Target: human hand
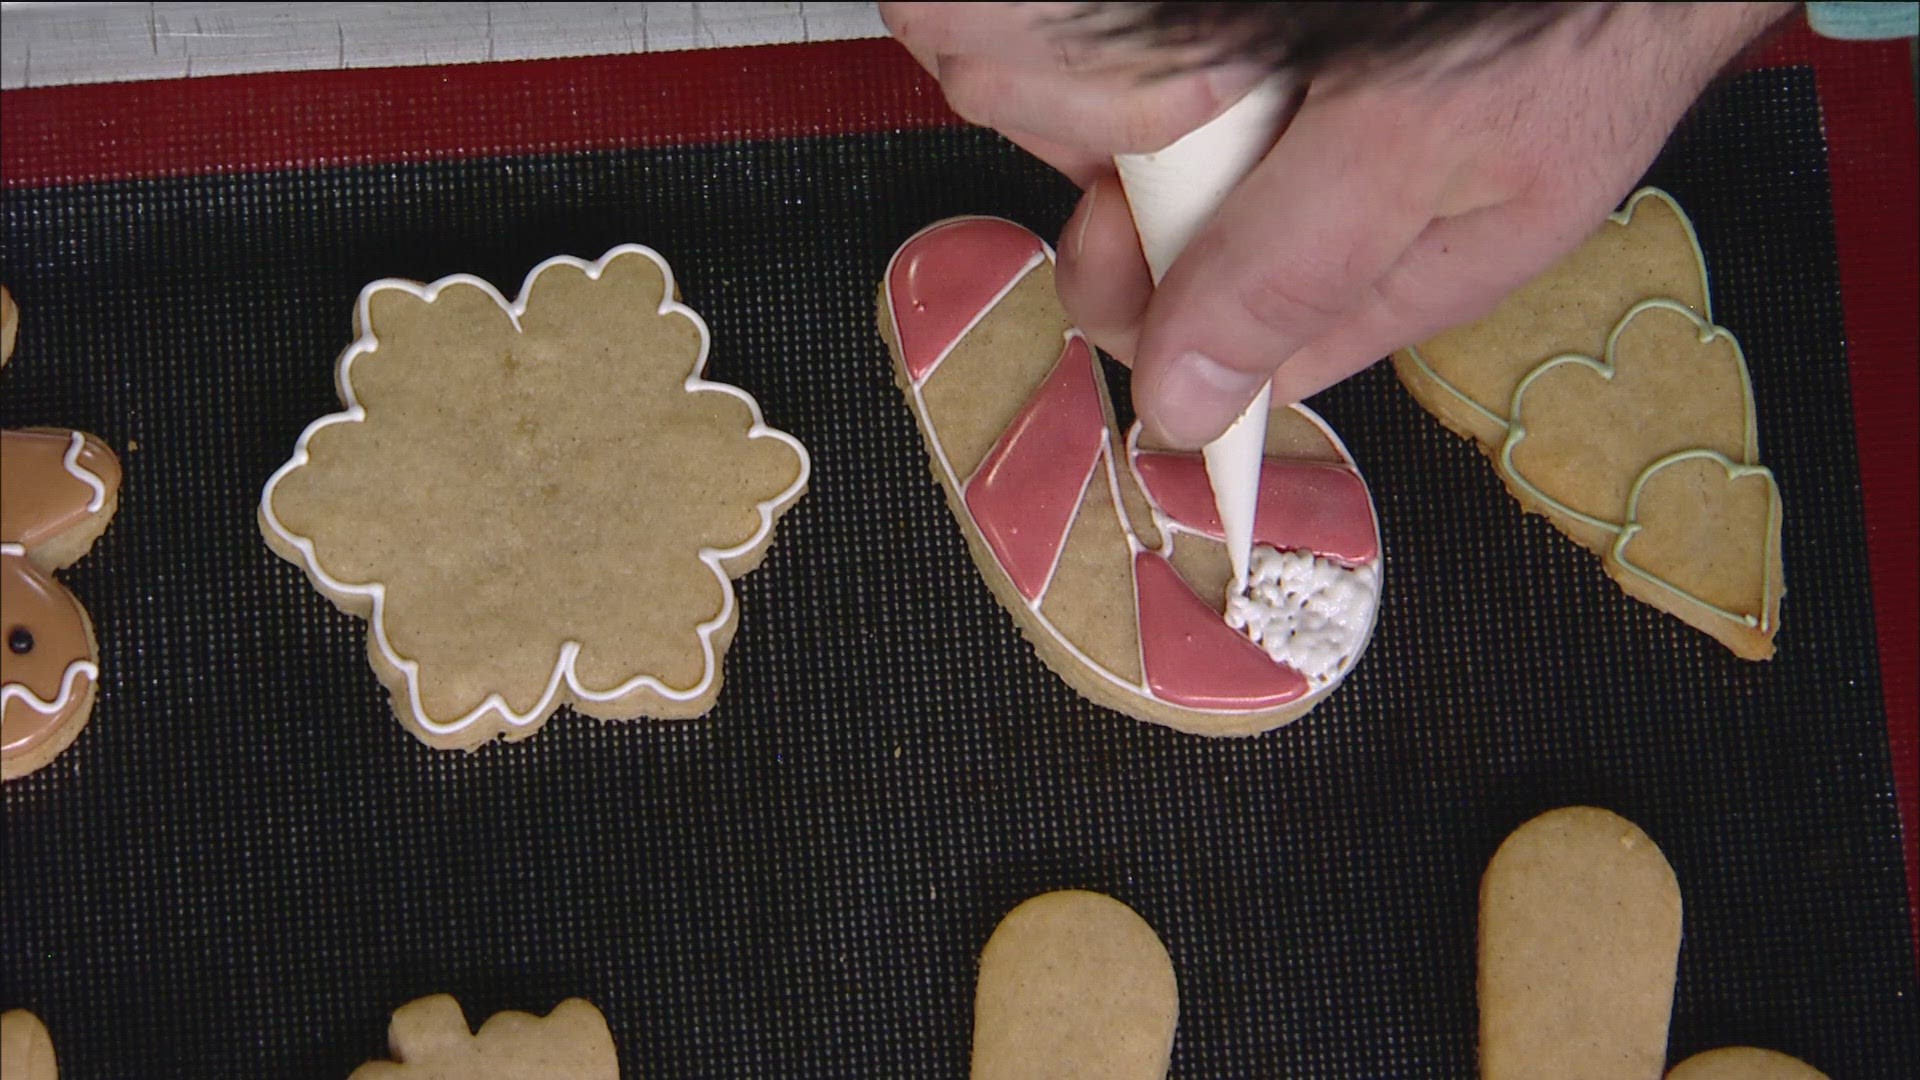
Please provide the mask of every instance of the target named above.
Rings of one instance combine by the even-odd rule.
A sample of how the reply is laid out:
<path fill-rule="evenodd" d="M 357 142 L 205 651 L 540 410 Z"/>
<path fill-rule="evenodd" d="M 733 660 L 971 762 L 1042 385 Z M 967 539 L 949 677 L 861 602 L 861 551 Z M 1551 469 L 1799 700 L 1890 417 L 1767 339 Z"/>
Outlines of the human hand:
<path fill-rule="evenodd" d="M 1173 447 L 1198 447 L 1223 432 L 1269 378 L 1278 402 L 1306 398 L 1398 349 L 1479 317 L 1582 241 L 1636 184 L 1693 100 L 1724 65 L 1792 4 L 1623 5 L 1577 13 L 1506 49 L 1488 48 L 1477 30 L 1438 47 L 1426 66 L 1393 65 L 1349 73 L 1332 66 L 1309 84 L 1297 112 L 1274 148 L 1229 196 L 1156 287 L 1152 284 L 1111 155 L 1158 150 L 1227 108 L 1271 68 L 1247 61 L 1213 62 L 1205 44 L 1168 47 L 1077 32 L 1061 20 L 1084 7 L 1077 4 L 904 4 L 881 5 L 890 29 L 939 80 L 956 113 L 996 130 L 1065 173 L 1086 191 L 1059 244 L 1058 285 L 1064 308 L 1093 342 L 1133 366 L 1136 411 L 1152 436 Z"/>

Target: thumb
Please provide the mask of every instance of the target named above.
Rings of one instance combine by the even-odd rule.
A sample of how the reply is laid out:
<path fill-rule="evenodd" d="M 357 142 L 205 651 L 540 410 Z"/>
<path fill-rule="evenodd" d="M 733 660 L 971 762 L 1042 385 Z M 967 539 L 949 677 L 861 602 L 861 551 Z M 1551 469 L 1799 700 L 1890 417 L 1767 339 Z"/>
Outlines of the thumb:
<path fill-rule="evenodd" d="M 1159 283 L 1142 320 L 1134 367 L 1135 410 L 1149 433 L 1171 447 L 1198 447 L 1218 436 L 1236 419 L 1263 385 L 1303 347 L 1346 321 L 1376 300 L 1377 284 L 1429 224 L 1443 178 L 1410 174 L 1382 154 L 1406 152 L 1374 137 L 1357 139 L 1341 108 L 1317 108 L 1311 98 L 1271 153 L 1236 187 Z"/>

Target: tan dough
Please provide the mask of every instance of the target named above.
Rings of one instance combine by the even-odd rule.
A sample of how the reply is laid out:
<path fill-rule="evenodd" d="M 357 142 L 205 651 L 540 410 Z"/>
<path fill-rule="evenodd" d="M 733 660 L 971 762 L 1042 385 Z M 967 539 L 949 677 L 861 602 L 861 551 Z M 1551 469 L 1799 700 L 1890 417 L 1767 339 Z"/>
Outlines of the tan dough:
<path fill-rule="evenodd" d="M 1829 1080 L 1824 1074 L 1795 1058 L 1772 1051 L 1747 1047 L 1717 1049 L 1696 1055 L 1677 1066 L 1668 1075 L 1667 1080 Z"/>
<path fill-rule="evenodd" d="M 1771 658 L 1785 589 L 1780 553 L 1783 514 L 1773 476 L 1763 468 L 1748 364 L 1734 336 L 1712 323 L 1704 262 L 1689 222 L 1666 194 L 1644 188 L 1585 244 L 1478 322 L 1396 354 L 1395 371 L 1417 400 L 1451 429 L 1475 440 L 1519 503 L 1603 559 L 1605 570 L 1628 594 L 1708 634 L 1745 660 Z M 1729 472 L 1716 480 L 1702 473 L 1692 455 L 1719 455 Z"/>
<path fill-rule="evenodd" d="M 1480 1062 L 1482 1080 L 1659 1080 L 1663 1072 L 1681 934 L 1681 895 L 1672 869 L 1653 841 L 1635 825 L 1603 809 L 1573 806 L 1539 816 L 1517 830 L 1497 851 L 1482 879 L 1479 956 Z"/>
<path fill-rule="evenodd" d="M 55 1052 L 48 1032 L 36 1016 L 23 1010 L 12 1010 L 0 1015 L 0 1076 L 7 1080 L 57 1080 L 58 1072 Z"/>
<path fill-rule="evenodd" d="M 1045 894 L 1026 901 L 1005 917 L 982 952 L 976 1001 L 972 1067 L 972 1080 L 1165 1080 L 1178 1013 L 1178 993 L 1171 961 L 1152 928 L 1126 905 L 1097 893 L 1069 891 Z"/>
<path fill-rule="evenodd" d="M 591 1004 L 578 998 L 564 1001 L 544 1018 L 518 1012 L 502 1012 L 488 1019 L 477 1033 L 471 1032 L 459 1004 L 450 995 L 436 995 L 411 1002 L 395 1012 L 388 1031 L 392 1061 L 367 1063 L 353 1072 L 349 1080 L 619 1080 L 617 1052 L 603 1015 Z"/>
<path fill-rule="evenodd" d="M 763 421 L 750 395 L 703 379 L 708 333 L 699 316 L 676 302 L 667 263 L 649 250 L 628 246 L 592 263 L 554 259 L 535 269 L 513 303 L 471 278 L 451 278 L 430 286 L 380 281 L 363 292 L 356 343 L 339 362 L 341 393 L 364 409 L 318 420 L 263 493 L 259 519 L 266 541 L 344 610 L 372 621 L 368 653 L 403 725 L 429 746 L 472 749 L 496 738 L 525 739 L 563 704 L 601 719 L 688 719 L 709 711 L 721 692 L 722 660 L 737 626 L 740 606 L 731 581 L 757 566 L 774 539 L 774 522 L 804 493 L 810 466 L 804 447 Z"/>
<path fill-rule="evenodd" d="M 11 358 L 15 345 L 19 321 L 19 310 L 9 291 L 0 285 L 0 364 L 4 364 Z"/>

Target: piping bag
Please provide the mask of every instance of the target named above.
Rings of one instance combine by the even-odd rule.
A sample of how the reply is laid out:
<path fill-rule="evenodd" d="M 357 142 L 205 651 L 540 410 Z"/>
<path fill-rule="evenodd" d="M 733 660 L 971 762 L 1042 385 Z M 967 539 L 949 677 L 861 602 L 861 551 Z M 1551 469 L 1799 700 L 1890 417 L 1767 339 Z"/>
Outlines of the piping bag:
<path fill-rule="evenodd" d="M 1295 81 L 1276 77 L 1258 85 L 1232 107 L 1165 148 L 1150 153 L 1117 155 L 1114 160 L 1155 286 L 1232 189 L 1274 145 L 1292 115 L 1299 93 Z M 1204 448 L 1203 457 L 1226 540 L 1236 593 L 1246 591 L 1259 481 L 1271 395 L 1269 382 L 1228 430 Z"/>

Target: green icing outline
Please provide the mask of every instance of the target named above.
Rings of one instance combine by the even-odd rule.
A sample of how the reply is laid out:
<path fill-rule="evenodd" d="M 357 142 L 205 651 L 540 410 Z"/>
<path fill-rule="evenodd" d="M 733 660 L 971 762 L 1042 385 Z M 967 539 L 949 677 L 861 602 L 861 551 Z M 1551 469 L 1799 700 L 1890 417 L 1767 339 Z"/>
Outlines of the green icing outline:
<path fill-rule="evenodd" d="M 1621 209 L 1608 215 L 1607 221 L 1623 227 L 1629 225 L 1640 203 L 1648 199 L 1656 199 L 1671 208 L 1682 226 L 1694 254 L 1699 276 L 1705 320 L 1711 321 L 1713 317 L 1708 273 L 1703 250 L 1691 220 L 1670 194 L 1659 188 L 1648 186 L 1634 191 Z M 1505 427 L 1510 424 L 1510 419 L 1499 415 L 1469 396 L 1445 378 L 1421 355 L 1418 346 L 1407 346 L 1405 351 L 1415 367 L 1447 393 L 1493 423 Z"/>
<path fill-rule="evenodd" d="M 1636 303 L 1609 333 L 1603 361 L 1578 353 L 1565 353 L 1543 362 L 1517 384 L 1509 410 L 1512 416 L 1499 458 L 1499 470 L 1541 504 L 1617 536 L 1609 554 L 1629 571 L 1715 613 L 1746 626 L 1767 629 L 1772 597 L 1772 555 L 1774 527 L 1778 520 L 1777 501 L 1770 504 L 1767 530 L 1761 618 L 1725 610 L 1625 560 L 1622 553 L 1628 539 L 1642 528 L 1637 519 L 1639 496 L 1649 476 L 1680 460 L 1706 456 L 1725 461 L 1736 480 L 1755 473 L 1764 473 L 1777 496 L 1777 484 L 1770 470 L 1758 464 L 1757 414 L 1750 374 L 1742 347 L 1730 331 L 1711 323 L 1678 301 L 1656 298 Z M 1565 363 L 1588 367 L 1610 383 L 1617 370 L 1615 359 L 1617 340 L 1632 321 L 1649 310 L 1666 310 L 1680 314 L 1695 326 L 1697 342 L 1704 345 L 1723 337 L 1731 344 L 1735 368 L 1739 375 L 1743 400 L 1743 451 L 1748 461 L 1734 462 L 1716 450 L 1695 449 L 1672 452 L 1642 469 L 1630 491 L 1625 523 L 1614 523 L 1577 511 L 1544 492 L 1513 465 L 1512 455 L 1515 447 L 1526 438 L 1527 428 L 1519 420 L 1525 394 L 1539 376 Z"/>
<path fill-rule="evenodd" d="M 1719 451 L 1696 449 L 1677 452 L 1657 461 L 1641 473 L 1630 493 L 1627 517 L 1611 550 L 1611 556 L 1619 566 L 1652 584 L 1668 590 L 1721 616 L 1763 632 L 1770 631 L 1774 595 L 1773 565 L 1776 553 L 1776 532 L 1781 512 L 1777 478 L 1764 466 L 1734 462 Z M 1632 562 L 1626 555 L 1627 544 L 1645 528 L 1638 518 L 1638 506 L 1644 486 L 1657 473 L 1679 462 L 1697 459 L 1715 461 L 1725 472 L 1730 484 L 1754 476 L 1762 476 L 1768 489 L 1768 507 L 1762 566 L 1763 570 L 1760 614 L 1756 616 L 1724 609 L 1686 591 Z"/>

